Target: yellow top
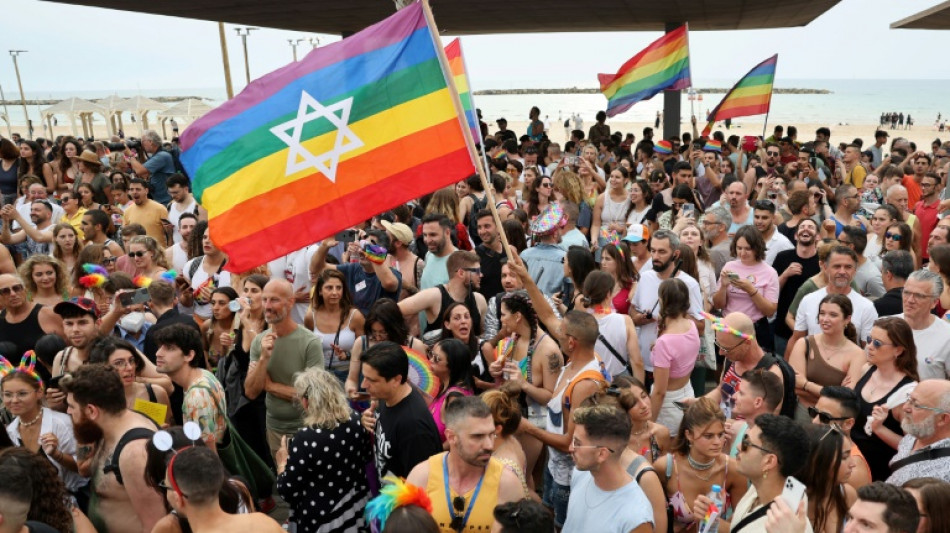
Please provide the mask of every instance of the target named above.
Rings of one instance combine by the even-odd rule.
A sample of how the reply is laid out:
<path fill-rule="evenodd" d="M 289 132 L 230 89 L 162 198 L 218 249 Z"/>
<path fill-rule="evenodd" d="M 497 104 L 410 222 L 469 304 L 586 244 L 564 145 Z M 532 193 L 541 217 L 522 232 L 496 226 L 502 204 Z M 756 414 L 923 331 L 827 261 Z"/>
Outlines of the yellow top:
<path fill-rule="evenodd" d="M 489 462 L 476 500 L 467 520 L 465 527 L 462 531 L 467 533 L 482 532 L 489 532 L 494 521 L 493 511 L 497 503 L 500 481 L 504 466 L 496 458 L 492 457 Z M 432 503 L 433 509 L 432 514 L 442 533 L 456 533 L 450 526 L 454 513 L 446 499 L 446 490 L 444 481 L 443 462 L 446 452 L 429 458 L 429 473 L 426 487 L 426 491 Z M 475 490 L 474 486 L 472 490 L 463 495 L 466 503 L 465 510 L 460 514 L 464 515 L 472 504 L 472 498 Z M 449 488 L 449 502 L 458 495 Z"/>

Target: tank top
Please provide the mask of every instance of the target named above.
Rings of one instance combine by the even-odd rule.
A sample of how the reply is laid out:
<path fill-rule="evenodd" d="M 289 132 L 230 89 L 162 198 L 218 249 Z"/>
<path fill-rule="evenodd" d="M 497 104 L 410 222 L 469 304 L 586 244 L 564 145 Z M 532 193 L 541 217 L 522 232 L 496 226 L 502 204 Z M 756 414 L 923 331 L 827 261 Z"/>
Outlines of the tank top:
<path fill-rule="evenodd" d="M 450 525 L 454 515 L 452 503 L 456 496 L 462 496 L 465 500 L 465 510 L 461 514 L 466 518 L 462 532 L 477 532 L 490 531 L 494 522 L 493 511 L 497 503 L 499 486 L 504 466 L 496 458 L 492 457 L 479 484 L 470 491 L 463 495 L 456 494 L 447 483 L 447 457 L 449 452 L 445 452 L 428 458 L 429 473 L 426 485 L 426 491 L 432 503 L 432 516 L 438 524 L 441 531 L 452 531 Z"/>
<path fill-rule="evenodd" d="M 0 164 L 0 193 L 7 195 L 16 194 L 17 192 L 18 171 L 20 162 L 17 158 L 8 170 L 3 170 L 2 164 Z"/>
<path fill-rule="evenodd" d="M 36 343 L 40 338 L 46 335 L 40 324 L 38 316 L 42 305 L 37 303 L 30 312 L 21 322 L 11 323 L 7 320 L 7 310 L 0 311 L 0 340 L 13 343 L 16 347 L 16 349 L 14 357 L 18 357 L 27 351 L 33 350 Z M 42 364 L 37 367 L 38 372 L 42 372 Z M 52 361 L 46 362 L 51 365 Z"/>
<path fill-rule="evenodd" d="M 835 386 L 840 385 L 846 376 L 845 372 L 829 364 L 821 355 L 816 341 L 814 336 L 808 336 L 806 339 L 806 376 L 808 380 L 823 386 Z"/>
<path fill-rule="evenodd" d="M 172 259 L 172 268 L 177 272 L 183 272 L 183 271 L 188 260 L 187 252 L 181 248 L 180 244 L 174 244 L 172 247 L 173 252 Z"/>
<path fill-rule="evenodd" d="M 349 368 L 349 360 L 340 360 L 332 346 L 333 344 L 337 344 L 341 349 L 349 354 L 354 346 L 356 338 L 355 332 L 349 327 L 356 309 L 355 308 L 350 311 L 345 323 L 340 327 L 339 331 L 323 332 L 318 329 L 315 317 L 313 331 L 317 336 L 322 338 L 322 343 L 324 354 L 324 359 L 329 370 L 340 370 Z"/>
<path fill-rule="evenodd" d="M 444 285 L 438 285 L 441 296 L 441 301 L 440 308 L 435 320 L 427 326 L 425 331 L 429 332 L 442 329 L 444 318 L 444 312 L 447 307 L 456 301 L 448 292 Z M 474 291 L 470 291 L 463 302 L 465 306 L 469 310 L 472 320 L 472 331 L 471 335 L 478 337 L 482 335 L 481 317 L 474 294 Z"/>
<path fill-rule="evenodd" d="M 601 225 L 605 226 L 610 223 L 626 223 L 626 213 L 630 206 L 629 198 L 625 197 L 622 202 L 616 202 L 611 199 L 609 191 L 604 193 L 604 203 L 601 215 Z"/>
<path fill-rule="evenodd" d="M 629 355 L 627 351 L 627 333 L 625 324 L 624 315 L 617 313 L 612 313 L 597 319 L 601 336 L 595 344 L 595 350 L 602 358 L 609 374 L 615 376 L 625 371 L 625 361 L 629 361 Z M 619 360 L 612 352 L 617 351 L 624 360 Z M 613 349 L 613 351 L 605 345 L 605 339 Z"/>
<path fill-rule="evenodd" d="M 904 385 L 913 382 L 912 378 L 906 376 L 885 394 L 873 402 L 868 402 L 862 395 L 863 389 L 877 369 L 873 365 L 858 382 L 854 389 L 858 398 L 859 412 L 851 431 L 851 438 L 854 444 L 860 448 L 871 470 L 873 481 L 884 481 L 890 474 L 889 462 L 898 451 L 875 435 L 867 435 L 863 429 L 875 406 L 885 404 L 890 396 Z M 904 435 L 899 423 L 890 411 L 882 425 L 899 435 Z"/>
<path fill-rule="evenodd" d="M 589 378 L 590 371 L 601 373 L 603 382 L 608 382 L 603 375 L 606 370 L 601 358 L 595 354 L 594 359 L 581 368 L 563 389 L 561 384 L 571 363 L 563 367 L 555 385 L 555 393 L 547 405 L 548 416 L 545 429 L 549 432 L 558 435 L 563 435 L 566 429 L 566 424 L 564 418 L 569 398 L 565 398 L 566 391 L 572 387 L 572 383 L 579 382 Z M 571 455 L 560 451 L 548 445 L 549 456 L 548 468 L 555 483 L 562 486 L 570 486 L 571 472 L 574 466 Z"/>

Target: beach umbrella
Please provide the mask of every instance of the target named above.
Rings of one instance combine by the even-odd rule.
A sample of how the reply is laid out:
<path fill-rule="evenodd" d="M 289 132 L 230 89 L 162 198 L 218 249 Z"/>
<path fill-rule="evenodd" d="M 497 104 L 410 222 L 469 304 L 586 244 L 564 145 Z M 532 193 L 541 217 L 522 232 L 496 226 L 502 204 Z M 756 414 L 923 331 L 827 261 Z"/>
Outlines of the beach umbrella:
<path fill-rule="evenodd" d="M 164 111 L 157 113 L 162 125 L 163 137 L 165 132 L 165 125 L 167 121 L 173 118 L 178 118 L 191 122 L 205 114 L 214 108 L 200 99 L 190 98 L 179 102 Z"/>
<path fill-rule="evenodd" d="M 83 127 L 84 136 L 87 138 L 92 131 L 92 113 L 98 113 L 108 120 L 108 113 L 107 109 L 100 105 L 84 99 L 73 97 L 59 102 L 41 111 L 42 116 L 47 122 L 50 132 L 53 132 L 52 116 L 59 114 L 67 115 L 70 120 L 72 135 L 77 135 L 75 119 L 79 117 Z"/>
<path fill-rule="evenodd" d="M 117 105 L 117 111 L 127 111 L 140 118 L 138 122 L 138 128 L 140 137 L 144 129 L 148 129 L 147 114 L 150 111 L 163 111 L 167 109 L 167 105 L 141 95 L 136 95 Z"/>
<path fill-rule="evenodd" d="M 117 134 L 117 130 L 123 129 L 121 114 L 119 107 L 126 99 L 115 95 L 111 95 L 107 97 L 96 101 L 96 103 L 106 108 L 109 115 L 107 122 L 110 129 L 110 134 Z"/>

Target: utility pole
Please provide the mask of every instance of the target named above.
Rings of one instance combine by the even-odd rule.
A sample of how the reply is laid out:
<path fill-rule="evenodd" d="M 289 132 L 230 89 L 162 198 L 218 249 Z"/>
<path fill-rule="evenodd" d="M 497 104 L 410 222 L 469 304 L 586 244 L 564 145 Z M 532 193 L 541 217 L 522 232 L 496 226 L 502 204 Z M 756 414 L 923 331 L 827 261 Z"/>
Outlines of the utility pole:
<path fill-rule="evenodd" d="M 27 136 L 29 139 L 33 139 L 33 130 L 29 116 L 24 92 L 18 67 L 17 57 L 22 53 L 26 53 L 28 50 L 10 50 L 9 52 L 13 60 L 18 86 L 21 98 L 21 103 L 23 108 L 27 129 Z"/>
<path fill-rule="evenodd" d="M 247 37 L 251 32 L 260 28 L 254 27 L 239 27 L 234 29 L 242 40 L 244 55 L 246 79 L 247 84 L 250 84 L 249 64 L 247 42 Z"/>
<path fill-rule="evenodd" d="M 302 42 L 307 39 L 300 38 L 298 39 L 287 39 L 293 51 L 293 58 L 294 62 L 298 62 L 297 50 L 297 46 Z"/>
<path fill-rule="evenodd" d="M 226 90 L 228 99 L 232 99 L 234 95 L 231 77 L 228 50 L 225 35 L 224 22 L 218 22 L 220 44 L 221 46 L 222 57 L 224 73 L 226 84 Z"/>
<path fill-rule="evenodd" d="M 314 49 L 318 47 L 320 43 L 320 38 L 318 37 L 312 37 L 308 39 L 308 40 L 312 47 L 312 49 Z"/>

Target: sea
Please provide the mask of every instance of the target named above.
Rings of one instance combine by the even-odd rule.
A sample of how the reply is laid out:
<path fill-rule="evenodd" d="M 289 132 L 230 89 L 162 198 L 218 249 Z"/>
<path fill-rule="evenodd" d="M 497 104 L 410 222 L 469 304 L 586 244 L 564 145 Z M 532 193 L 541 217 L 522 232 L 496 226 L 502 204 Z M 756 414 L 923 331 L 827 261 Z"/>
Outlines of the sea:
<path fill-rule="evenodd" d="M 776 88 L 829 90 L 830 94 L 774 94 L 768 120 L 769 124 L 876 125 L 882 112 L 895 112 L 910 115 L 918 127 L 931 127 L 939 115 L 945 120 L 950 109 L 950 80 L 783 79 L 776 82 Z M 482 110 L 485 120 L 491 123 L 502 116 L 510 121 L 527 121 L 530 107 L 540 107 L 542 119 L 550 120 L 553 127 L 577 112 L 590 125 L 597 112 L 606 108 L 606 100 L 601 94 L 507 94 L 474 96 L 475 105 Z M 148 97 L 163 96 L 190 96 L 204 98 L 210 105 L 218 105 L 226 100 L 225 89 L 221 88 L 181 88 L 146 90 L 126 90 L 27 92 L 27 98 L 55 100 L 76 97 L 95 100 L 114 94 L 127 98 L 141 93 Z M 613 120 L 624 122 L 653 123 L 657 112 L 663 110 L 663 95 L 657 95 L 651 100 L 639 103 Z M 682 120 L 686 122 L 693 113 L 701 120 L 722 98 L 724 94 L 703 94 L 702 101 L 689 99 L 687 91 L 681 93 Z M 25 124 L 22 106 L 9 103 L 6 110 L 15 126 Z M 736 80 L 710 80 L 700 86 L 710 88 L 729 88 Z M 42 106 L 29 105 L 28 111 L 36 127 Z M 765 117 L 737 118 L 738 123 L 745 121 L 761 123 Z M 15 101 L 20 95 L 6 92 L 7 101 Z M 104 123 L 103 117 L 94 114 L 95 123 Z M 64 124 L 66 119 L 60 116 L 58 124 Z"/>

